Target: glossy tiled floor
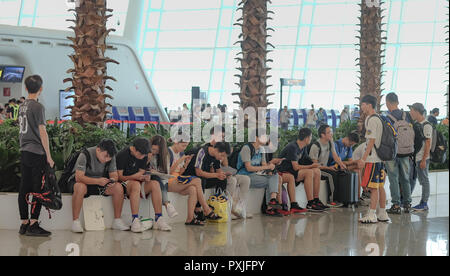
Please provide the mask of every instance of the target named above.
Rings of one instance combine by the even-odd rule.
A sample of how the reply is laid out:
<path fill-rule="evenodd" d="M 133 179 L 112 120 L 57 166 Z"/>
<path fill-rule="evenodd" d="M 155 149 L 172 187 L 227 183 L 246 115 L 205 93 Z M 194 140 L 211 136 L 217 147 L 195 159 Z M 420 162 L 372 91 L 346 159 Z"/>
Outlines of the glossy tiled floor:
<path fill-rule="evenodd" d="M 426 213 L 405 214 L 397 216 L 390 215 L 392 220 L 390 224 L 360 225 L 356 221 L 365 209 L 336 209 L 323 214 L 298 215 L 284 218 L 270 218 L 258 215 L 248 221 L 234 221 L 230 224 L 210 225 L 202 228 L 196 227 L 187 227 L 182 224 L 174 224 L 172 233 L 149 231 L 143 234 L 135 234 L 128 232 L 109 231 L 103 232 L 91 232 L 79 235 L 66 231 L 55 231 L 50 239 L 21 237 L 14 231 L 0 231 L 0 255 L 68 255 L 66 248 L 69 243 L 79 245 L 80 255 L 105 255 L 146 256 L 150 255 L 215 256 L 268 256 L 283 255 L 298 256 L 311 255 L 315 256 L 340 255 L 350 256 L 375 254 L 384 255 L 449 255 L 449 195 L 440 195 L 430 198 L 430 211 Z"/>

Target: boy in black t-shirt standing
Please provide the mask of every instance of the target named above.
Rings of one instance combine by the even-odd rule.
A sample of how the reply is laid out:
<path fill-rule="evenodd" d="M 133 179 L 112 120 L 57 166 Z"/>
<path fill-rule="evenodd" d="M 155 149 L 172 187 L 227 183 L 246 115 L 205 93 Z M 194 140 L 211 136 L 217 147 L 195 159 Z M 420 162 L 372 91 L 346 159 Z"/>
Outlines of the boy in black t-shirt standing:
<path fill-rule="evenodd" d="M 19 115 L 19 134 L 21 157 L 21 172 L 22 176 L 21 181 L 18 202 L 22 224 L 19 232 L 21 235 L 34 236 L 50 236 L 51 233 L 41 228 L 38 222 L 39 217 L 42 206 L 33 199 L 34 208 L 31 217 L 29 221 L 28 206 L 25 196 L 29 193 L 34 192 L 39 193 L 41 189 L 41 184 L 44 168 L 48 163 L 51 167 L 55 167 L 50 153 L 48 135 L 46 130 L 45 109 L 43 105 L 37 102 L 38 97 L 40 96 L 43 90 L 42 86 L 43 82 L 40 76 L 29 76 L 25 81 L 26 88 L 28 92 L 28 98 L 20 108 Z"/>

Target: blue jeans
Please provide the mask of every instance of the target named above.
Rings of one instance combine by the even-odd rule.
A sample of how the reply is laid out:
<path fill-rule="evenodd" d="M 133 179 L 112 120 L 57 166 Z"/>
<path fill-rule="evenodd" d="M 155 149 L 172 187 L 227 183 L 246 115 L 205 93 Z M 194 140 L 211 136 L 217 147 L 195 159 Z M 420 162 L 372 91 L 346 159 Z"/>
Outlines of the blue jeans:
<path fill-rule="evenodd" d="M 279 183 L 279 178 L 278 174 L 270 176 L 267 175 L 263 176 L 254 174 L 250 174 L 249 176 L 251 181 L 250 184 L 250 188 L 256 189 L 265 188 L 266 190 L 266 204 L 269 204 L 269 202 L 271 198 L 271 194 L 274 193 L 278 193 Z"/>
<path fill-rule="evenodd" d="M 421 202 L 425 202 L 424 203 L 428 202 L 428 201 L 430 194 L 430 184 L 428 175 L 429 171 L 430 160 L 426 160 L 426 168 L 421 170 L 420 165 L 421 161 L 416 161 L 416 166 L 417 174 L 419 181 L 419 182 L 422 187 L 422 195 Z M 412 188 L 414 188 L 417 180 L 413 180 L 412 185 L 411 183 Z"/>
<path fill-rule="evenodd" d="M 166 180 L 162 180 L 160 177 L 156 176 L 151 176 L 151 180 L 155 180 L 155 181 L 159 182 L 162 196 L 162 204 L 164 204 L 169 203 L 168 194 L 168 181 Z"/>
<path fill-rule="evenodd" d="M 392 204 L 400 206 L 401 202 L 404 205 L 411 204 L 412 199 L 411 198 L 410 172 L 410 164 L 409 157 L 404 157 L 400 158 L 398 156 L 395 160 L 386 162 L 386 168 L 389 179 L 390 185 L 390 189 L 392 200 L 391 199 Z"/>

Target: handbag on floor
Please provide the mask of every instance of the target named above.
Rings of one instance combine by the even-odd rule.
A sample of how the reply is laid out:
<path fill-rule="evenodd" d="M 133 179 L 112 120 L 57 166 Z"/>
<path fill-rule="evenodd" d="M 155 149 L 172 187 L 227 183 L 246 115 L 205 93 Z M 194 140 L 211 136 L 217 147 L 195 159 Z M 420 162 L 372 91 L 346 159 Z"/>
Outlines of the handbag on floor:
<path fill-rule="evenodd" d="M 221 219 L 220 220 L 210 221 L 213 222 L 220 223 L 224 223 L 228 222 L 229 216 L 230 218 L 229 214 L 231 211 L 231 207 L 229 206 L 230 202 L 229 198 L 226 194 L 225 192 L 221 191 L 221 189 L 219 189 L 216 193 L 215 195 L 210 196 L 207 202 L 208 204 L 213 210 L 215 214 L 221 217 Z"/>

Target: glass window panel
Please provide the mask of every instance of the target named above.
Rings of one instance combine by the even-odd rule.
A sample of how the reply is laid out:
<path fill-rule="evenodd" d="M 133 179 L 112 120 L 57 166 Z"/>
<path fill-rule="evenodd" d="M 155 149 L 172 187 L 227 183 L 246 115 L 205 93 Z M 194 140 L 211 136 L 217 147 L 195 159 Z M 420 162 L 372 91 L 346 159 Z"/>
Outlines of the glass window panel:
<path fill-rule="evenodd" d="M 162 7 L 162 0 L 150 0 L 150 5 L 151 3 L 150 7 L 153 9 L 161 9 Z"/>
<path fill-rule="evenodd" d="M 229 27 L 231 22 L 232 25 L 235 22 L 232 22 L 233 10 L 231 9 L 224 9 L 222 10 L 221 21 L 221 27 Z M 237 19 L 236 17 L 235 19 Z"/>
<path fill-rule="evenodd" d="M 212 28 L 216 29 L 219 16 L 219 10 L 211 10 L 209 11 L 194 11 L 172 12 L 166 12 L 162 18 L 161 29 L 167 30 L 180 29 L 199 29 Z M 185 2 L 189 3 L 192 1 L 176 1 L 179 2 Z"/>
<path fill-rule="evenodd" d="M 304 26 L 306 27 L 301 27 L 300 30 L 299 38 L 298 43 L 300 45 L 307 45 L 309 44 L 310 34 L 311 29 L 312 28 Z"/>
<path fill-rule="evenodd" d="M 31 15 L 33 15 L 35 7 L 35 0 L 23 0 L 23 5 L 22 14 Z"/>
<path fill-rule="evenodd" d="M 175 90 L 184 91 L 190 95 L 190 92 L 193 86 L 201 87 L 202 91 L 207 90 L 209 83 L 210 73 L 207 71 L 187 71 L 176 74 L 170 71 L 154 71 L 153 76 L 153 80 L 158 80 L 154 84 L 157 91 L 170 90 Z"/>
<path fill-rule="evenodd" d="M 409 43 L 428 42 L 432 42 L 433 40 L 433 23 L 422 23 L 420 24 L 404 24 L 402 25 L 401 34 L 401 42 L 404 43 Z"/>
<path fill-rule="evenodd" d="M 211 83 L 211 87 L 210 90 L 218 91 L 222 89 L 222 85 L 224 72 L 218 72 L 216 71 L 212 73 Z"/>
<path fill-rule="evenodd" d="M 353 47 L 346 47 L 340 49 L 340 53 L 339 68 L 342 69 L 353 69 L 357 71 L 359 67 L 355 67 L 358 62 L 357 58 L 359 58 L 359 52 Z"/>
<path fill-rule="evenodd" d="M 156 45 L 157 36 L 157 32 L 147 32 L 146 34 L 144 46 L 146 48 L 154 48 Z"/>
<path fill-rule="evenodd" d="M 20 10 L 20 1 L 2 0 L 0 0 L 0 6 L 2 7 L 0 10 L 0 23 L 2 24 L 6 24 L 8 23 L 3 23 L 4 21 L 2 20 L 7 19 L 15 18 L 16 20 L 14 23 L 15 25 L 17 22 L 18 15 Z"/>
<path fill-rule="evenodd" d="M 389 10 L 387 12 L 386 14 L 389 19 L 390 16 L 390 20 L 393 21 L 399 21 L 400 19 L 401 13 L 401 9 L 402 3 L 405 1 L 391 1 L 387 4 L 385 4 L 385 8 Z"/>
<path fill-rule="evenodd" d="M 396 56 L 397 48 L 392 46 L 388 46 L 386 49 L 385 54 L 385 64 L 386 62 L 385 68 L 393 68 L 395 64 L 395 60 Z"/>
<path fill-rule="evenodd" d="M 209 98 L 208 103 L 210 103 L 212 107 L 217 106 L 220 102 L 221 93 L 219 92 L 210 92 L 209 94 Z"/>
<path fill-rule="evenodd" d="M 219 32 L 219 36 L 218 34 L 217 44 L 216 47 L 226 47 L 230 46 L 228 45 L 230 34 L 230 30 L 221 29 L 217 31 Z"/>
<path fill-rule="evenodd" d="M 404 12 L 402 20 L 406 22 L 428 21 L 434 19 L 435 12 L 436 6 L 436 1 L 424 0 L 415 0 L 413 1 L 404 1 Z"/>
<path fill-rule="evenodd" d="M 314 105 L 317 110 L 321 107 L 327 109 L 331 108 L 332 106 L 332 98 L 328 92 L 317 92 L 307 91 L 309 92 L 305 92 L 305 94 L 303 98 L 303 102 L 302 106 L 305 107 L 311 107 L 311 105 Z"/>
<path fill-rule="evenodd" d="M 310 50 L 309 62 L 308 67 L 311 68 L 317 69 L 318 68 L 336 68 L 337 66 L 339 53 L 339 49 L 335 48 L 314 48 Z"/>
<path fill-rule="evenodd" d="M 398 41 L 398 35 L 400 27 L 400 25 L 398 24 L 389 24 L 387 32 L 387 43 L 397 43 Z"/>
<path fill-rule="evenodd" d="M 191 0 L 187 1 L 171 0 L 165 0 L 164 3 L 164 9 L 167 10 L 178 10 L 183 9 L 187 10 L 198 9 L 215 9 L 220 8 L 221 2 L 221 0 Z"/>
<path fill-rule="evenodd" d="M 155 69 L 175 70 L 183 70 L 210 69 L 212 61 L 212 51 L 160 51 L 157 55 L 156 60 Z"/>
<path fill-rule="evenodd" d="M 394 73 L 394 71 L 392 70 L 387 70 L 385 74 L 383 80 L 382 78 L 382 83 L 384 83 L 385 84 L 381 87 L 385 89 L 384 91 L 389 93 L 392 92 L 396 92 L 393 90 L 395 90 L 393 86 L 392 80 Z"/>
<path fill-rule="evenodd" d="M 146 68 L 152 69 L 154 56 L 154 53 L 149 51 L 147 51 L 143 53 L 142 58 L 145 69 Z"/>
<path fill-rule="evenodd" d="M 304 68 L 306 64 L 307 49 L 306 48 L 298 47 L 297 49 L 296 56 L 295 65 L 294 63 L 295 68 Z"/>
<path fill-rule="evenodd" d="M 301 24 L 311 24 L 312 17 L 313 11 L 313 6 L 311 5 L 303 5 L 303 10 L 301 16 Z"/>
<path fill-rule="evenodd" d="M 429 91 L 430 93 L 435 92 L 439 92 L 443 94 L 446 94 L 442 92 L 444 92 L 447 90 L 448 78 L 446 74 L 441 70 L 431 70 L 430 75 L 429 87 Z"/>
<path fill-rule="evenodd" d="M 399 54 L 399 61 L 398 66 L 401 68 L 428 68 L 430 60 L 431 48 L 427 46 L 428 47 L 422 46 L 415 46 L 413 47 L 402 47 Z"/>
<path fill-rule="evenodd" d="M 158 47 L 165 48 L 165 47 L 172 48 L 186 47 L 191 48 L 214 47 L 216 36 L 216 32 L 215 28 L 214 30 L 202 31 L 193 31 L 189 30 L 183 31 L 174 31 L 160 32 L 159 35 Z"/>
<path fill-rule="evenodd" d="M 156 12 L 150 12 L 148 16 L 148 23 L 147 28 L 153 29 L 157 29 L 159 24 L 160 17 L 160 13 Z"/>
<path fill-rule="evenodd" d="M 215 55 L 215 64 L 214 68 L 217 69 L 224 69 L 226 65 L 226 58 L 231 59 L 235 58 L 228 55 L 227 57 L 227 51 L 225 50 L 216 50 Z"/>
<path fill-rule="evenodd" d="M 447 110 L 446 103 L 447 99 L 444 95 L 444 93 L 429 93 L 427 97 L 427 101 L 426 102 L 425 107 L 428 111 L 428 112 L 434 108 L 439 108 L 440 110 L 440 116 L 445 116 L 445 110 Z"/>
<path fill-rule="evenodd" d="M 274 62 L 269 64 L 270 67 L 274 69 L 283 69 L 292 68 L 293 64 L 294 53 L 294 49 L 276 49 L 270 54 L 270 59 L 274 60 Z"/>
<path fill-rule="evenodd" d="M 445 68 L 446 64 L 445 64 L 449 59 L 448 60 L 448 56 L 445 55 L 450 52 L 447 46 L 434 46 L 432 49 L 432 55 L 431 68 Z"/>
<path fill-rule="evenodd" d="M 357 19 L 359 12 L 359 5 L 320 5 L 316 7 L 314 17 L 314 24 L 319 25 L 333 25 L 337 23 L 342 24 L 357 24 Z"/>
<path fill-rule="evenodd" d="M 163 107 L 167 107 L 171 110 L 177 110 L 177 108 L 183 106 L 184 103 L 187 103 L 189 106 L 191 103 L 191 94 L 189 93 L 179 91 L 173 92 L 175 91 L 161 91 L 160 94 L 160 99 L 162 103 Z"/>
<path fill-rule="evenodd" d="M 272 37 L 268 37 L 268 42 L 272 43 L 273 44 L 275 43 L 279 45 L 295 45 L 297 38 L 297 28 L 278 28 L 276 31 L 271 33 Z"/>
<path fill-rule="evenodd" d="M 308 71 L 306 77 L 306 90 L 311 91 L 333 91 L 334 89 L 335 82 L 336 76 L 335 78 L 336 72 L 334 71 Z"/>
<path fill-rule="evenodd" d="M 328 26 L 326 27 L 314 27 L 312 30 L 312 36 L 311 43 L 314 44 L 340 44 L 342 40 L 341 37 L 342 34 L 340 26 Z"/>
<path fill-rule="evenodd" d="M 336 91 L 355 91 L 355 93 L 360 89 L 357 85 L 358 81 L 359 83 L 358 73 L 355 71 L 344 71 L 340 70 L 342 71 L 338 71 L 336 82 Z"/>
<path fill-rule="evenodd" d="M 356 98 L 355 97 L 360 94 L 358 93 L 360 92 L 352 92 L 347 91 L 343 92 L 337 92 L 334 98 L 333 109 L 341 111 L 346 105 L 350 105 L 350 106 L 359 104 Z"/>
<path fill-rule="evenodd" d="M 397 91 L 404 91 L 402 92 L 411 91 L 420 91 L 425 94 L 427 84 L 427 80 L 428 72 L 424 70 L 399 70 L 398 72 L 397 87 Z"/>
<path fill-rule="evenodd" d="M 288 6 L 282 7 L 278 6 L 274 6 L 269 9 L 270 10 L 271 10 L 276 14 L 268 16 L 274 19 L 270 24 L 273 26 L 297 26 L 299 21 L 300 11 L 300 6 Z"/>

